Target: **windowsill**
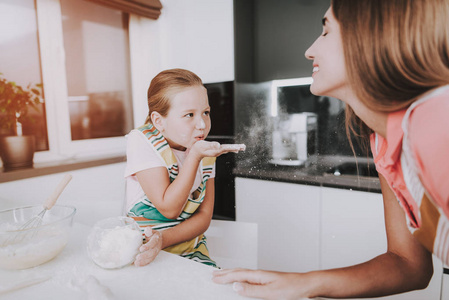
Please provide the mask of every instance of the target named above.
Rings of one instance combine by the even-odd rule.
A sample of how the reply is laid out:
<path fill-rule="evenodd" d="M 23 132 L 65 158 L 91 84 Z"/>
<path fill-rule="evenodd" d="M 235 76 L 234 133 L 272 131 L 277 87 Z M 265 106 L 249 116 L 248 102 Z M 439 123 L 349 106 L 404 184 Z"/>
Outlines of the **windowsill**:
<path fill-rule="evenodd" d="M 87 168 L 100 166 L 124 162 L 126 161 L 126 157 L 122 155 L 116 155 L 118 156 L 103 157 L 79 158 L 75 159 L 75 158 L 64 160 L 42 163 L 35 163 L 33 167 L 9 171 L 4 171 L 3 168 L 0 172 L 0 183 L 3 183 L 18 180 L 35 177 L 70 171 Z"/>

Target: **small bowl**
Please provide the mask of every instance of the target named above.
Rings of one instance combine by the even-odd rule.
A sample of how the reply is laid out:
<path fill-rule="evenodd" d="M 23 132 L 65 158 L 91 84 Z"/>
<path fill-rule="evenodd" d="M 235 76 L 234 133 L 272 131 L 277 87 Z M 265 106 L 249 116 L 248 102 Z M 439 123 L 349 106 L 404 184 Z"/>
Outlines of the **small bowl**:
<path fill-rule="evenodd" d="M 136 256 L 143 241 L 142 231 L 134 219 L 127 217 L 119 216 L 105 219 L 98 221 L 93 227 L 87 239 L 87 249 L 89 257 L 99 266 L 106 269 L 115 269 L 124 267 L 134 262 Z"/>
<path fill-rule="evenodd" d="M 19 229 L 23 224 L 29 220 L 37 216 L 44 208 L 40 205 L 35 206 L 29 206 L 0 211 L 0 268 L 11 270 L 25 269 L 37 266 L 49 261 L 57 256 L 65 247 L 69 239 L 69 234 L 73 223 L 73 219 L 76 212 L 76 208 L 71 206 L 56 205 L 45 213 L 42 222 L 39 226 L 25 229 Z"/>

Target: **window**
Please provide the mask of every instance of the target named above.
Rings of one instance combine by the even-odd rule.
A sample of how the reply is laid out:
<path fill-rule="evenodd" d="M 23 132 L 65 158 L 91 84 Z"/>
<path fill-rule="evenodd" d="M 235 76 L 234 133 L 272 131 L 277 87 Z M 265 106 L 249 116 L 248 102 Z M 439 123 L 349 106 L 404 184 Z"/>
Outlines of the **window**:
<path fill-rule="evenodd" d="M 2 77 L 19 85 L 25 88 L 30 84 L 33 85 L 42 83 L 38 38 L 36 11 L 34 0 L 5 0 L 0 3 L 0 36 L 0 71 Z M 45 151 L 49 149 L 46 124 L 45 109 L 44 104 L 40 104 L 37 110 L 30 109 L 28 114 L 33 117 L 33 121 L 22 125 L 24 135 L 34 135 L 36 138 L 36 149 L 39 151 Z M 1 134 L 9 135 L 14 134 L 14 132 L 4 130 Z"/>
<path fill-rule="evenodd" d="M 132 114 L 130 96 L 128 31 L 128 16 L 119 11 L 93 3 L 85 1 L 61 0 L 62 22 L 68 97 L 68 107 L 70 116 L 71 136 L 72 141 L 96 138 L 102 138 L 122 136 L 131 130 Z"/>
<path fill-rule="evenodd" d="M 31 133 L 37 135 L 38 145 L 34 161 L 39 162 L 82 156 L 124 154 L 125 148 L 124 135 L 133 128 L 129 43 L 128 32 L 128 15 L 118 10 L 83 0 L 62 0 L 56 1 L 34 0 L 3 0 L 0 4 L 0 24 L 3 25 L 0 31 L 0 72 L 9 80 L 25 85 L 39 83 L 43 83 L 45 103 L 35 113 L 37 122 L 32 125 L 24 125 L 24 133 Z"/>

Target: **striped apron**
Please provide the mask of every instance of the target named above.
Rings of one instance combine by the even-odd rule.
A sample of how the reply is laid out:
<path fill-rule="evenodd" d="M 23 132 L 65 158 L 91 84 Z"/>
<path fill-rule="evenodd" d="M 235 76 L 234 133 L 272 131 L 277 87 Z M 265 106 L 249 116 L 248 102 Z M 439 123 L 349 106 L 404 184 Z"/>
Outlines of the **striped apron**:
<path fill-rule="evenodd" d="M 419 177 L 419 173 L 411 150 L 409 136 L 409 118 L 412 111 L 419 105 L 448 86 L 436 90 L 434 93 L 413 103 L 407 110 L 402 121 L 402 127 L 404 134 L 402 143 L 401 166 L 403 170 L 404 178 L 407 188 L 419 208 L 417 219 L 422 221 L 419 227 L 411 226 L 411 222 L 407 222 L 409 229 L 415 237 L 428 250 L 433 253 L 447 265 L 449 265 L 449 220 L 440 207 L 435 204 L 430 195 L 425 189 Z"/>
<path fill-rule="evenodd" d="M 216 158 L 214 157 L 206 157 L 201 161 L 200 166 L 202 176 L 200 185 L 191 195 L 188 199 L 179 217 L 175 219 L 168 219 L 163 216 L 152 203 L 145 194 L 130 210 L 127 215 L 135 220 L 143 231 L 146 227 L 150 227 L 154 230 L 164 230 L 175 226 L 192 216 L 203 201 L 206 193 L 206 181 L 210 178 Z M 173 182 L 178 174 L 179 170 L 177 161 L 168 143 L 161 133 L 152 124 L 146 124 L 138 128 L 147 138 L 150 144 L 166 165 L 170 181 Z M 191 240 L 165 248 L 164 251 L 176 254 L 210 266 L 217 267 L 215 262 L 209 258 L 206 236 L 203 234 Z"/>

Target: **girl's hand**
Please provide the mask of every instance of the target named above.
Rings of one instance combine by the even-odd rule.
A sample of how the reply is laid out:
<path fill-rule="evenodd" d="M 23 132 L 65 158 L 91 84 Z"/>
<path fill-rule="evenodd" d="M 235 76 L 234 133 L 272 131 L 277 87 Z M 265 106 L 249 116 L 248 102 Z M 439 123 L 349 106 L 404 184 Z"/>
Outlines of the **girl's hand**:
<path fill-rule="evenodd" d="M 223 150 L 227 150 L 225 151 L 237 153 L 240 151 L 245 151 L 246 149 L 246 145 L 244 144 L 221 144 L 220 147 Z"/>
<path fill-rule="evenodd" d="M 225 144 L 221 145 L 220 143 L 216 142 L 211 142 L 200 140 L 193 145 L 190 151 L 194 153 L 200 159 L 207 157 L 217 157 L 223 154 L 231 152 L 235 152 L 236 153 L 240 151 L 244 151 L 247 147 L 243 144 Z"/>
<path fill-rule="evenodd" d="M 240 295 L 247 297 L 266 299 L 296 299 L 307 299 L 305 296 L 307 285 L 305 281 L 305 274 L 295 273 L 287 273 L 267 271 L 257 270 L 235 269 L 214 271 L 212 280 L 216 283 L 224 284 L 233 283 L 233 289 Z"/>
<path fill-rule="evenodd" d="M 153 230 L 148 226 L 144 231 L 145 237 L 146 235 L 147 242 L 141 246 L 139 250 L 141 253 L 137 255 L 133 265 L 137 266 L 144 266 L 150 264 L 156 257 L 162 249 L 162 234 L 158 231 Z"/>

